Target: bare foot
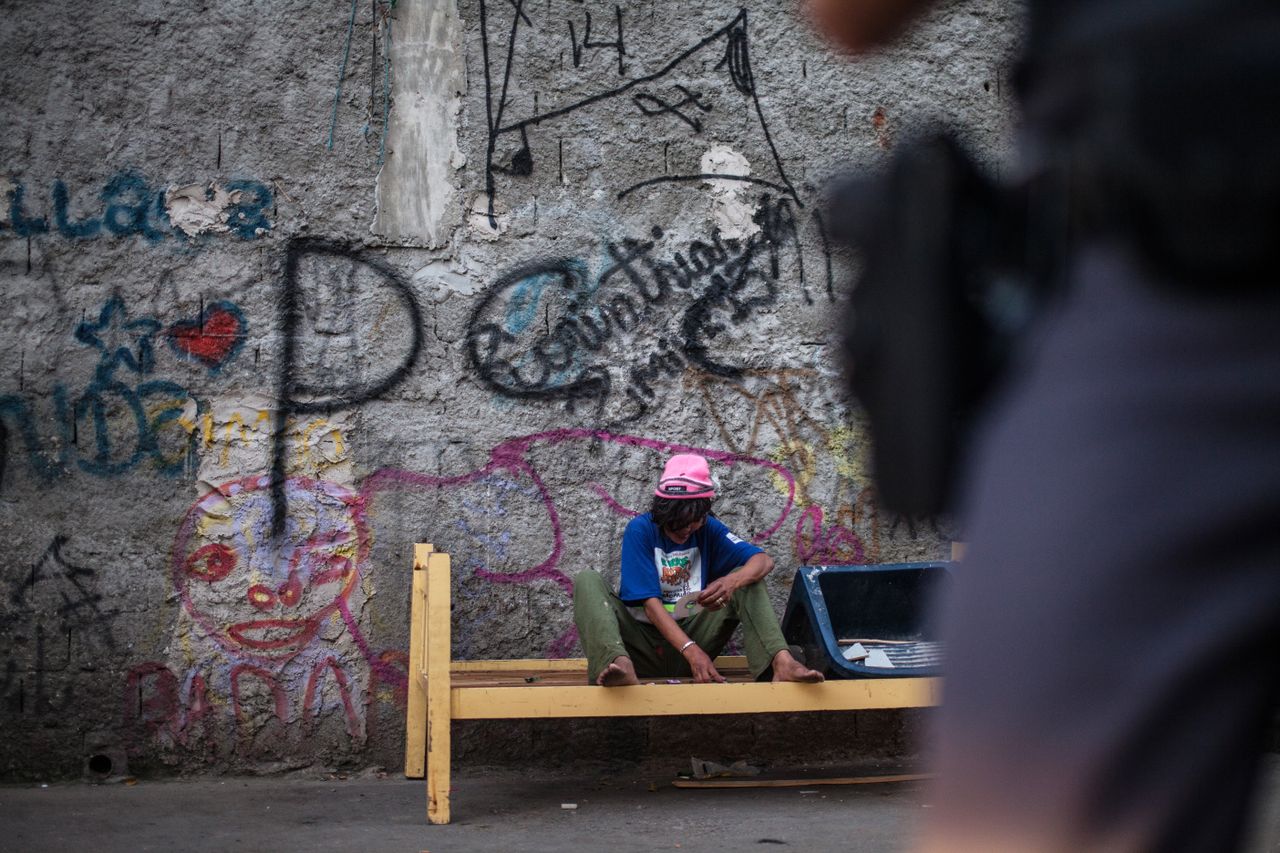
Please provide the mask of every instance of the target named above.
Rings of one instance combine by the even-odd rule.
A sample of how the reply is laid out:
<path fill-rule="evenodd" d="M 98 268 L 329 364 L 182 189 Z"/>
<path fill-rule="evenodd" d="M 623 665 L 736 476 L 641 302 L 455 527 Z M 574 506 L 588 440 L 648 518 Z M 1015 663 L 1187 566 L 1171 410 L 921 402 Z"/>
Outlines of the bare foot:
<path fill-rule="evenodd" d="M 634 685 L 639 684 L 632 661 L 626 656 L 618 656 L 601 673 L 597 679 L 597 684 L 606 687 Z"/>
<path fill-rule="evenodd" d="M 773 682 L 791 682 L 818 683 L 824 681 L 824 676 L 815 670 L 806 667 L 794 658 L 789 650 L 782 650 L 776 654 L 772 662 Z"/>

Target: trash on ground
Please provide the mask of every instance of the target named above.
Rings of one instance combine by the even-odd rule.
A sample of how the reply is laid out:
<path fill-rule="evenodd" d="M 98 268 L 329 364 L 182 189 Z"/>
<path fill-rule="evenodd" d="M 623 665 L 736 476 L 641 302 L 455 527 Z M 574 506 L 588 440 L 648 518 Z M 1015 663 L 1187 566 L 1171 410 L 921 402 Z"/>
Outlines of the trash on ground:
<path fill-rule="evenodd" d="M 880 668 L 895 668 L 884 649 L 873 649 L 868 654 L 864 663 L 866 666 Z"/>
<path fill-rule="evenodd" d="M 867 659 L 868 653 L 864 646 L 860 643 L 855 643 L 842 650 L 842 656 L 845 660 L 852 661 Z"/>

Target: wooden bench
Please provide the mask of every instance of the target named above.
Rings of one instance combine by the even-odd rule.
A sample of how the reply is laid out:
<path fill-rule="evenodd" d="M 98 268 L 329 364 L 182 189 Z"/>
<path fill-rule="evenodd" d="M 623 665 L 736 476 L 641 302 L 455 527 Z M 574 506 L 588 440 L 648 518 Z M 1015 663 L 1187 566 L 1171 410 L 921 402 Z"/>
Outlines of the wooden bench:
<path fill-rule="evenodd" d="M 450 557 L 427 544 L 416 544 L 414 553 L 405 769 L 406 778 L 427 778 L 428 822 L 444 825 L 450 821 L 451 722 L 463 719 L 513 719 L 724 714 L 913 708 L 935 705 L 939 699 L 941 679 L 915 678 L 832 680 L 819 685 L 753 682 L 743 657 L 717 657 L 716 667 L 728 680 L 729 684 L 663 683 L 606 689 L 586 683 L 586 659 L 452 661 L 451 656 L 451 612 Z"/>

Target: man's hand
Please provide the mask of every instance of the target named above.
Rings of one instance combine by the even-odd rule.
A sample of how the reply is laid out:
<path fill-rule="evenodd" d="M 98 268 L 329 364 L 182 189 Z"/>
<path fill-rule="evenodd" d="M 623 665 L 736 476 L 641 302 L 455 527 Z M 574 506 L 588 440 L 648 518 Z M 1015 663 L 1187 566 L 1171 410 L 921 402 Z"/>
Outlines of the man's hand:
<path fill-rule="evenodd" d="M 709 610 L 717 610 L 727 606 L 733 593 L 740 586 L 731 574 L 713 581 L 699 594 L 697 601 L 700 606 Z"/>
<path fill-rule="evenodd" d="M 684 650 L 683 654 L 690 666 L 695 683 L 710 683 L 714 682 L 723 683 L 727 680 L 718 673 L 710 656 L 697 645 L 693 644 Z"/>

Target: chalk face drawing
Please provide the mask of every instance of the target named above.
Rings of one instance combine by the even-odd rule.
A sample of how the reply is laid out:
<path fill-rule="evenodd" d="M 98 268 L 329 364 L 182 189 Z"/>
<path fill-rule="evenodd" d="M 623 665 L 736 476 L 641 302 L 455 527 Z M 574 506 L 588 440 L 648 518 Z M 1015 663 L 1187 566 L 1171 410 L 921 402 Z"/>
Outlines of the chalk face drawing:
<path fill-rule="evenodd" d="M 369 538 L 360 497 L 332 482 L 293 478 L 285 484 L 290 509 L 282 537 L 272 537 L 273 510 L 269 476 L 255 476 L 222 485 L 201 499 L 189 512 L 176 540 L 172 567 L 174 585 L 189 616 L 226 651 L 241 659 L 289 660 L 309 645 L 330 617 L 352 623 L 348 602 L 369 552 Z"/>

